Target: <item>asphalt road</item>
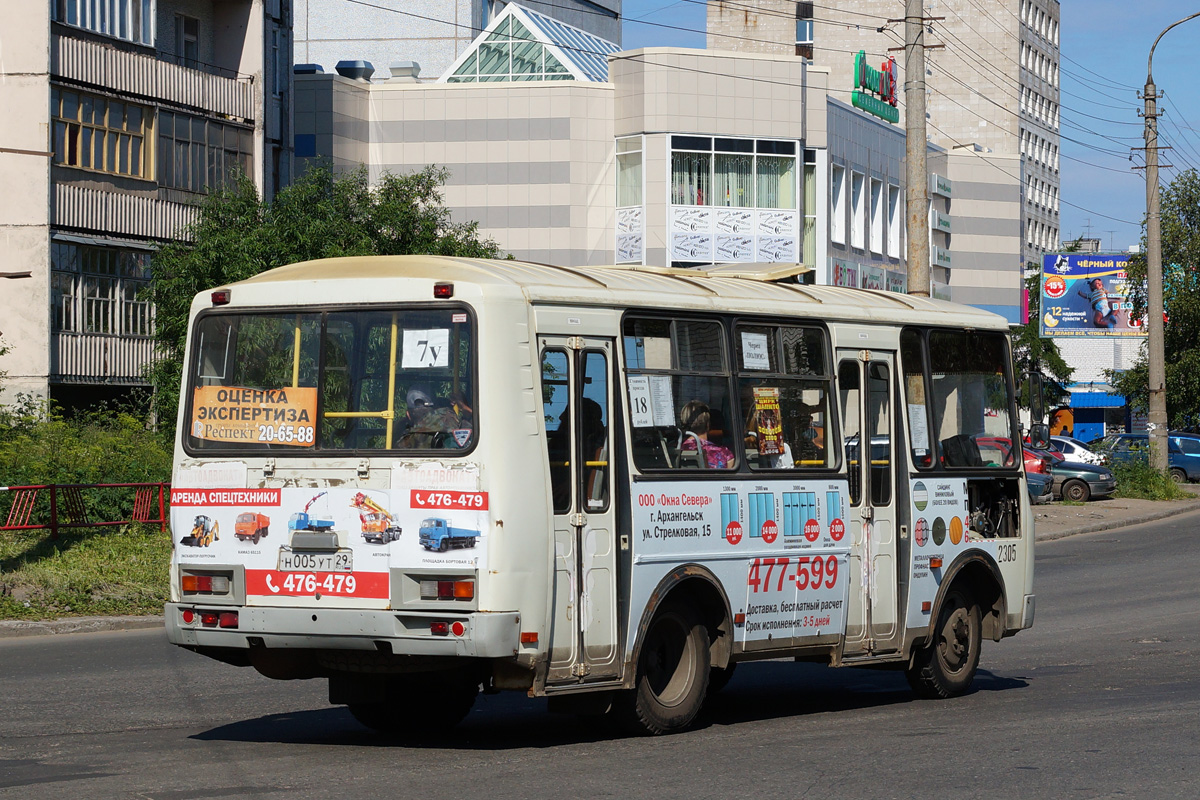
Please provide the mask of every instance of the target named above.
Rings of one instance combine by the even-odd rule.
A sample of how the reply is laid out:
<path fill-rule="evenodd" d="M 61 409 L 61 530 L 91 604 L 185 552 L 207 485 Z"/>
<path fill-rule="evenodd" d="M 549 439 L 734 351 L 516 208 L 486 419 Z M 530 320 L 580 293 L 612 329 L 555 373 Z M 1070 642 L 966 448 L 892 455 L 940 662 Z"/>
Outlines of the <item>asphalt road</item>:
<path fill-rule="evenodd" d="M 986 643 L 974 693 L 948 702 L 915 701 L 899 673 L 772 662 L 744 665 L 725 692 L 712 702 L 698 730 L 664 739 L 628 738 L 597 720 L 548 715 L 543 704 L 513 693 L 481 698 L 453 739 L 430 738 L 420 746 L 389 744 L 359 726 L 344 709 L 328 707 L 323 682 L 276 682 L 170 647 L 159 630 L 0 640 L 0 798 L 339 798 L 362 797 L 446 798 L 609 797 L 701 798 L 894 797 L 1068 798 L 1200 796 L 1200 602 L 1195 565 L 1200 562 L 1200 513 L 1038 545 L 1036 628 L 999 644 Z"/>

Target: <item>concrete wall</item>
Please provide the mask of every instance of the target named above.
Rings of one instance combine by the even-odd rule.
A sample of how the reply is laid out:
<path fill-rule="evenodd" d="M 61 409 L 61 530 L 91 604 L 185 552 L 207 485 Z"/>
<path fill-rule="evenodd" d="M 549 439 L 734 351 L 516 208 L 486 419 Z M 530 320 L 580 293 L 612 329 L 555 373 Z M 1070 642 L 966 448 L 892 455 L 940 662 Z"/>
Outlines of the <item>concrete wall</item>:
<path fill-rule="evenodd" d="M 443 194 L 456 222 L 478 221 L 481 235 L 493 238 L 516 258 L 563 265 L 613 262 L 615 174 L 612 85 L 578 82 L 494 84 L 385 84 L 371 87 L 371 172 L 407 173 L 433 163 L 447 167 L 450 173 Z"/>
<path fill-rule="evenodd" d="M 1020 156 L 957 150 L 948 152 L 940 160 L 946 175 L 953 182 L 953 195 L 950 205 L 951 226 L 950 247 L 953 254 L 953 266 L 950 282 L 953 300 L 986 309 L 1005 316 L 1012 323 L 1019 324 L 1022 301 L 1021 192 L 1020 177 L 1021 161 Z"/>
<path fill-rule="evenodd" d="M 10 402 L 19 391 L 45 397 L 48 390 L 46 379 L 49 369 L 49 248 L 50 132 L 48 120 L 49 96 L 49 21 L 45 4 L 18 3 L 6 8 L 0 69 L 0 169 L 0 231 L 0 273 L 31 272 L 31 278 L 0 279 L 0 329 L 13 351 L 0 359 L 0 370 L 9 373 L 0 386 L 0 403 Z"/>

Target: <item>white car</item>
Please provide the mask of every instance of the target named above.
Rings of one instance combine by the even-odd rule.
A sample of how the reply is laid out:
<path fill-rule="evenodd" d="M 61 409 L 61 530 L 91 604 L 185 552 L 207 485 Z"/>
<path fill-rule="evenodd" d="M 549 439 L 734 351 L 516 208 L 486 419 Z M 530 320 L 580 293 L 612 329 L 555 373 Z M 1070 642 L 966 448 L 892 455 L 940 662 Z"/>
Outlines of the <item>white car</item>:
<path fill-rule="evenodd" d="M 1096 465 L 1103 465 L 1103 459 L 1100 455 L 1090 450 L 1085 444 L 1074 438 L 1062 436 L 1051 436 L 1050 449 L 1061 454 L 1065 461 Z"/>

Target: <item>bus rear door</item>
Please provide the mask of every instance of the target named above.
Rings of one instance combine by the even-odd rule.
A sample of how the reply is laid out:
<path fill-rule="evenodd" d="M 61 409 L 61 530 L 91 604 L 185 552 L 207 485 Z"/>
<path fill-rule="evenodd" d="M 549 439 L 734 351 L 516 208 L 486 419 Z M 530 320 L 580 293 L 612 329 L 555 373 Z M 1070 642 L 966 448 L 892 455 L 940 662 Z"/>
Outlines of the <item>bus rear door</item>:
<path fill-rule="evenodd" d="M 544 411 L 553 508 L 555 560 L 550 662 L 547 684 L 601 681 L 618 676 L 621 668 L 618 645 L 615 526 L 612 492 L 612 364 L 613 340 L 581 337 L 544 337 L 540 339 Z"/>

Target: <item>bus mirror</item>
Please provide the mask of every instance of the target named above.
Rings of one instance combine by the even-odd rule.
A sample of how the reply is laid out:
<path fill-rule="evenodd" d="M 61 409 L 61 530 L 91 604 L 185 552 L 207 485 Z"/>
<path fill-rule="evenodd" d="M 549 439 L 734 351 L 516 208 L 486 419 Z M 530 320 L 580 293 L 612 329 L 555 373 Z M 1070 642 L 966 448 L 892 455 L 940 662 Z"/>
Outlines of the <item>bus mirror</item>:
<path fill-rule="evenodd" d="M 1036 422 L 1031 425 L 1030 432 L 1030 446 L 1039 449 L 1047 449 L 1050 441 L 1050 435 L 1049 426 L 1041 422 Z"/>
<path fill-rule="evenodd" d="M 1045 414 L 1043 396 L 1043 379 L 1040 372 L 1030 371 L 1027 375 L 1027 385 L 1030 411 L 1031 426 L 1039 425 L 1045 421 Z"/>

